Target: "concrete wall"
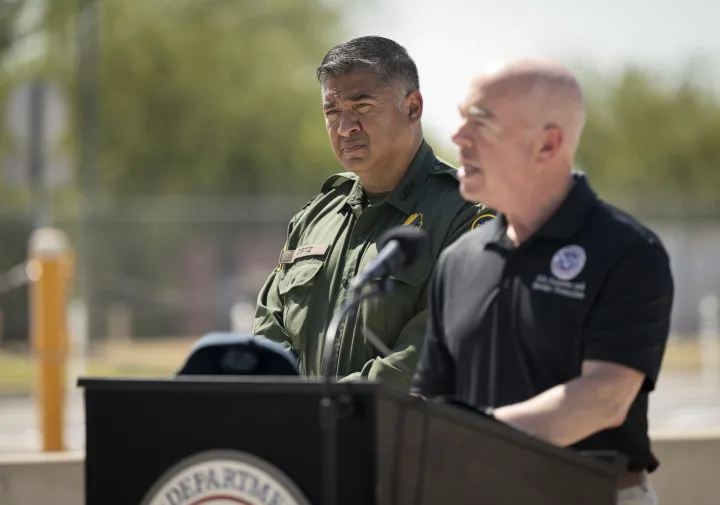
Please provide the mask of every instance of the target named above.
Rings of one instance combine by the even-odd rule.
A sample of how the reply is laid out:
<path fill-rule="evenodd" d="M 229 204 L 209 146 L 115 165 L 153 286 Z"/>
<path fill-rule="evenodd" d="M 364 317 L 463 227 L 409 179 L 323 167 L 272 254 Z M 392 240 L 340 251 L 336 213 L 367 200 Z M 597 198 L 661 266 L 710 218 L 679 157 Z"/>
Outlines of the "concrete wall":
<path fill-rule="evenodd" d="M 720 255 L 720 223 L 711 222 L 679 220 L 675 222 L 648 222 L 649 226 L 658 234 L 668 250 L 670 256 L 676 292 L 674 298 L 672 320 L 672 333 L 695 335 L 699 329 L 698 307 L 702 297 L 709 293 L 720 294 L 720 264 L 717 260 Z"/>
<path fill-rule="evenodd" d="M 720 505 L 720 429 L 710 432 L 698 433 L 681 437 L 671 434 L 658 434 L 653 436 L 653 449 L 661 464 L 657 471 L 653 473 L 650 479 L 660 499 L 660 505 Z"/>
<path fill-rule="evenodd" d="M 661 461 L 661 467 L 651 477 L 652 484 L 659 496 L 661 505 L 720 505 L 720 430 L 716 432 L 682 437 L 660 434 L 653 437 L 655 451 Z M 44 455 L 0 456 L 0 505 L 83 505 L 84 474 L 83 467 L 84 458 L 81 452 L 56 455 Z"/>
<path fill-rule="evenodd" d="M 84 505 L 84 453 L 65 453 L 55 454 L 0 455 L 0 505 Z"/>

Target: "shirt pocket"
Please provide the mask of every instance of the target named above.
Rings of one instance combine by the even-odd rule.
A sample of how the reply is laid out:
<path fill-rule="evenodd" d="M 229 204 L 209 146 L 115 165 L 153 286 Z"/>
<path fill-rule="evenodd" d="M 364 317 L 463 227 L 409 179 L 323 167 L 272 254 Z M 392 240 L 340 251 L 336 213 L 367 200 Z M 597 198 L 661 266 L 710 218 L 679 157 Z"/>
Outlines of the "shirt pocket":
<path fill-rule="evenodd" d="M 299 261 L 291 266 L 286 272 L 279 284 L 278 290 L 283 302 L 283 319 L 285 328 L 289 335 L 294 349 L 302 351 L 307 323 L 308 311 L 312 289 L 315 284 L 317 276 L 324 264 L 323 260 L 315 258 L 307 258 Z"/>

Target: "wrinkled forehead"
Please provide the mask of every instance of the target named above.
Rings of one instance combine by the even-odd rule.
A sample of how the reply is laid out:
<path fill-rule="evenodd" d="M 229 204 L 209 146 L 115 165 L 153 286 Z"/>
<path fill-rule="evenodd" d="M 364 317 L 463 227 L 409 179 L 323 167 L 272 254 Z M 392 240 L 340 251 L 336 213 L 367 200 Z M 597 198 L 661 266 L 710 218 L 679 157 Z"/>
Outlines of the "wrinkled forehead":
<path fill-rule="evenodd" d="M 330 96 L 343 99 L 347 99 L 355 95 L 366 93 L 376 93 L 383 88 L 382 82 L 373 75 L 359 72 L 351 74 L 334 77 L 327 77 L 322 83 L 322 94 L 323 98 Z"/>
<path fill-rule="evenodd" d="M 322 84 L 322 95 L 324 102 L 347 101 L 355 101 L 370 97 L 376 97 L 388 92 L 390 90 L 390 86 L 381 82 L 375 75 L 359 72 L 346 75 L 334 77 L 327 77 Z"/>

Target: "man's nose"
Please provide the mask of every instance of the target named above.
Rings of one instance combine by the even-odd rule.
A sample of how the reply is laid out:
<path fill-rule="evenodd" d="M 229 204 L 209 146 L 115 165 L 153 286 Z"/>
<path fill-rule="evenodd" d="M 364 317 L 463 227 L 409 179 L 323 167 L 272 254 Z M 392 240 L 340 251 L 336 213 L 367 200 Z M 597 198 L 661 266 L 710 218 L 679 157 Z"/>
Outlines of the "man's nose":
<path fill-rule="evenodd" d="M 470 141 L 467 135 L 466 128 L 466 123 L 462 123 L 457 129 L 451 138 L 454 143 L 460 147 L 470 147 Z"/>
<path fill-rule="evenodd" d="M 338 130 L 339 135 L 345 137 L 349 137 L 354 134 L 362 130 L 362 128 L 358 119 L 357 115 L 351 112 L 346 111 L 342 113 L 339 123 Z"/>

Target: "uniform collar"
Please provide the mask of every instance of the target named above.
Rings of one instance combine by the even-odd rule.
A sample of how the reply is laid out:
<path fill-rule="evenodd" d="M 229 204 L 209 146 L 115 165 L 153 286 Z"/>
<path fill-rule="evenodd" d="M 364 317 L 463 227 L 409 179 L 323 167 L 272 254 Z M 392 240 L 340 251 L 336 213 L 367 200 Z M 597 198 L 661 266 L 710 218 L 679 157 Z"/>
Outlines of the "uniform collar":
<path fill-rule="evenodd" d="M 390 194 L 386 197 L 386 202 L 392 205 L 405 214 L 411 214 L 421 189 L 427 177 L 430 173 L 434 165 L 435 157 L 432 149 L 424 139 L 421 145 L 400 182 Z M 352 208 L 360 207 L 363 196 L 362 183 L 357 179 L 348 197 L 347 202 Z"/>
<path fill-rule="evenodd" d="M 427 142 L 423 139 L 422 143 L 415 156 L 410 164 L 404 177 L 387 198 L 386 201 L 405 214 L 411 214 L 414 208 L 416 201 L 425 181 L 434 165 L 435 157 L 433 151 Z"/>
<path fill-rule="evenodd" d="M 538 237 L 543 237 L 567 239 L 577 232 L 585 220 L 587 214 L 595 205 L 598 199 L 597 194 L 590 186 L 584 172 L 573 172 L 573 186 L 563 202 L 545 223 L 529 240 L 525 241 L 523 245 L 532 241 Z M 498 218 L 489 223 L 493 237 L 492 241 L 499 242 L 505 235 L 507 227 L 507 219 L 502 213 L 498 213 Z"/>

